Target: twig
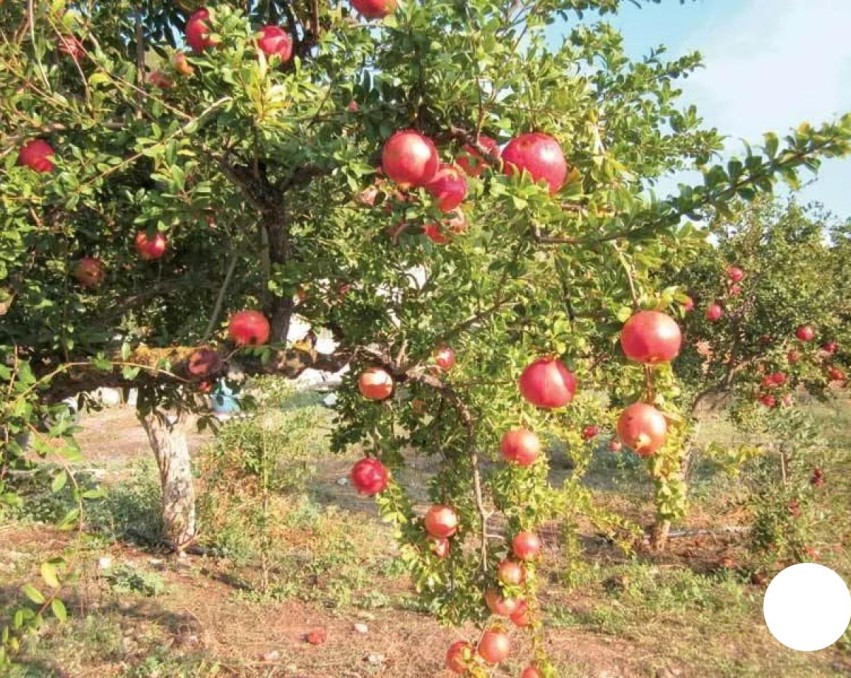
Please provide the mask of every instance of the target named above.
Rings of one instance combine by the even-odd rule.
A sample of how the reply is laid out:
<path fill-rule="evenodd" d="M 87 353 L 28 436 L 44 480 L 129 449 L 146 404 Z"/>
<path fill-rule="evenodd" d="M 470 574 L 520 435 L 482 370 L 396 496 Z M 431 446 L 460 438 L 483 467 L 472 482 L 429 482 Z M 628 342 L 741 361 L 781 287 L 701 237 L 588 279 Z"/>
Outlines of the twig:
<path fill-rule="evenodd" d="M 206 342 L 214 329 L 220 315 L 227 289 L 231 281 L 238 259 L 238 253 L 234 252 L 231 257 L 223 284 L 220 289 L 209 321 L 202 338 L 202 342 Z"/>

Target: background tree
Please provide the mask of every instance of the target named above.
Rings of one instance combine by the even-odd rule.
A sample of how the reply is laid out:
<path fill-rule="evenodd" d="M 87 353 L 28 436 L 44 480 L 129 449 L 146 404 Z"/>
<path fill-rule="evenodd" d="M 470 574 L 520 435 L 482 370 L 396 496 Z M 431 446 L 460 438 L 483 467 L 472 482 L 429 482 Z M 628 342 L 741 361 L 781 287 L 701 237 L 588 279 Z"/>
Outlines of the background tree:
<path fill-rule="evenodd" d="M 669 309 L 679 291 L 657 285 L 662 268 L 686 265 L 705 237 L 691 222 L 769 189 L 778 177 L 794 181 L 797 169 L 849 151 L 851 116 L 818 128 L 802 126 L 781 143 L 767 135 L 765 148 L 722 166 L 709 164 L 722 145 L 718 133 L 702 128 L 695 108 L 679 104 L 676 81 L 700 65 L 697 54 L 668 61 L 660 47 L 638 62 L 627 59 L 619 33 L 604 23 L 571 24 L 563 45 L 549 49 L 542 30 L 559 16 L 571 20 L 584 10 L 614 11 L 615 0 L 538 3 L 444 2 L 360 5 L 360 14 L 387 17 L 370 23 L 343 4 L 269 2 L 218 3 L 198 14 L 193 2 L 32 2 L 3 11 L 0 119 L 4 129 L 0 262 L 6 302 L 0 337 L 4 361 L 3 469 L 24 463 L 17 436 L 47 414 L 55 419 L 49 436 L 74 434 L 56 401 L 104 384 L 139 388 L 139 411 L 160 465 L 169 538 L 179 550 L 195 537 L 186 446 L 174 441 L 201 383 L 222 374 L 281 373 L 292 377 L 307 365 L 351 363 L 352 373 L 341 392 L 336 446 L 360 445 L 372 461 L 360 490 L 377 492 L 383 515 L 394 521 L 416 581 L 442 619 L 488 622 L 476 655 L 458 650 L 463 669 L 478 675 L 506 653 L 501 627 L 486 620 L 508 600 L 523 598 L 536 640 L 534 662 L 547 674 L 535 602 L 536 527 L 553 516 L 570 521 L 592 509 L 580 476 L 591 455 L 581 431 L 604 414 L 592 388 L 610 392 L 615 409 L 641 401 L 664 413 L 668 435 L 649 460 L 664 517 L 679 511 L 670 482 L 682 459 L 687 401 L 669 364 L 625 362 L 615 346 L 624 320 L 641 308 Z M 519 427 L 565 444 L 576 466 L 562 488 L 549 485 L 547 454 L 525 467 L 512 449 L 499 460 L 504 432 Z M 423 522 L 392 473 L 409 447 L 441 459 L 429 492 L 435 508 Z M 331 328 L 339 347 L 333 358 L 285 345 L 296 312 L 314 326 Z M 668 172 L 693 165 L 703 170 L 705 182 L 664 200 L 648 199 L 646 189 Z M 388 139 L 406 129 L 413 164 L 387 150 Z M 439 165 L 458 159 L 471 176 L 444 167 L 439 184 L 431 182 Z M 488 153 L 488 136 L 505 145 L 503 162 Z M 605 529 L 616 532 L 616 517 L 593 515 Z M 467 183 L 459 213 L 447 214 Z M 193 52 L 182 52 L 184 32 Z"/>

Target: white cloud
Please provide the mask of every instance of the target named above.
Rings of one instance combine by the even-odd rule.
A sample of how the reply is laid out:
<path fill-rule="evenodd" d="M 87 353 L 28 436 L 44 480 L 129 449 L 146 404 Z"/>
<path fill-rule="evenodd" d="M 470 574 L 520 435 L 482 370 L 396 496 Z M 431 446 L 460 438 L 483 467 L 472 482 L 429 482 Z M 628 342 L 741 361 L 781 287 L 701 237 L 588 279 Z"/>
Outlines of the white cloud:
<path fill-rule="evenodd" d="M 783 132 L 805 120 L 815 123 L 830 120 L 851 108 L 851 41 L 847 37 L 851 22 L 851 3 L 846 0 L 750 0 L 735 4 L 717 22 L 684 39 L 680 44 L 682 50 L 700 49 L 706 66 L 684 82 L 686 98 L 695 102 L 708 124 L 717 126 L 722 133 L 759 143 L 763 132 L 770 130 Z"/>

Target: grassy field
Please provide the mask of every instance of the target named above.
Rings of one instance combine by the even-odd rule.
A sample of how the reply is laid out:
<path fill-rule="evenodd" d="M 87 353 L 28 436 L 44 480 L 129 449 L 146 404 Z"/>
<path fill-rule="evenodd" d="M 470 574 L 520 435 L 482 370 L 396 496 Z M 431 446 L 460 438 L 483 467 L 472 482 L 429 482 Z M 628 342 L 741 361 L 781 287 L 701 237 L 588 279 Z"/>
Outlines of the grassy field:
<path fill-rule="evenodd" d="M 87 461 L 78 471 L 79 482 L 107 487 L 107 497 L 88 506 L 86 536 L 54 530 L 48 523 L 66 508 L 67 497 L 51 495 L 41 476 L 27 479 L 28 501 L 0 526 L 0 597 L 6 610 L 20 602 L 20 585 L 37 577 L 39 563 L 50 555 L 65 555 L 75 573 L 63 592 L 72 615 L 65 625 L 52 621 L 27 642 L 16 676 L 286 676 L 294 678 L 418 677 L 451 675 L 442 670 L 445 648 L 465 630 L 441 627 L 426 614 L 394 557 L 394 544 L 370 500 L 357 497 L 343 482 L 353 459 L 327 453 L 328 412 L 307 395 L 268 415 L 266 426 L 232 423 L 215 444 L 203 435 L 192 439 L 203 498 L 199 506 L 204 554 L 175 559 L 158 546 L 158 488 L 147 444 L 130 411 L 118 407 L 85 418 L 81 442 Z M 851 676 L 851 631 L 833 649 L 802 654 L 781 647 L 769 634 L 760 615 L 765 576 L 747 543 L 753 516 L 752 477 L 722 473 L 723 460 L 702 459 L 695 478 L 688 522 L 675 526 L 667 553 L 623 552 L 582 525 L 582 553 L 565 554 L 557 526 L 545 532 L 547 586 L 542 600 L 549 627 L 547 643 L 563 678 L 674 677 Z M 806 529 L 817 558 L 851 580 L 851 404 L 840 400 L 808 407 L 829 445 L 820 459 L 826 481 L 808 509 Z M 645 525 L 652 517 L 651 488 L 634 456 L 609 453 L 603 443 L 586 482 L 595 488 L 600 505 Z M 260 439 L 271 467 L 266 494 L 258 490 L 255 475 L 243 472 L 258 460 L 247 453 Z M 704 441 L 745 442 L 727 422 L 717 421 L 703 427 Z M 401 480 L 421 488 L 430 471 L 430 461 L 413 458 Z M 516 661 L 501 666 L 494 676 L 518 676 L 523 664 Z M 318 646 L 305 642 L 305 634 L 322 629 L 327 639 Z M 567 473 L 565 459 L 553 458 L 554 480 Z M 526 650 L 526 640 L 515 630 L 516 648 Z"/>

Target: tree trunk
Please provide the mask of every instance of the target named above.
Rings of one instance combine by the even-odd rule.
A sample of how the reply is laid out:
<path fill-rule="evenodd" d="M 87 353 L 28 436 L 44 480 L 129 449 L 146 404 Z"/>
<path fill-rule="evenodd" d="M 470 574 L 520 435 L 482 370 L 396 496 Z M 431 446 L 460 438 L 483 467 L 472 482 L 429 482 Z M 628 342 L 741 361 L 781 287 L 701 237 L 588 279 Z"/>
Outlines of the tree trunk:
<path fill-rule="evenodd" d="M 664 551 L 666 547 L 671 525 L 671 521 L 662 519 L 657 522 L 652 526 L 650 544 L 652 549 L 656 551 Z"/>
<path fill-rule="evenodd" d="M 273 211 L 264 212 L 262 225 L 268 238 L 268 254 L 272 270 L 283 268 L 291 261 L 292 255 L 288 218 L 283 206 L 279 206 Z M 268 301 L 269 306 L 265 309 L 270 320 L 272 342 L 285 343 L 289 332 L 290 320 L 295 306 L 291 295 L 280 297 L 273 296 Z"/>
<path fill-rule="evenodd" d="M 158 465 L 162 494 L 162 515 L 166 540 L 177 552 L 181 552 L 195 537 L 195 496 L 186 431 L 187 415 L 183 411 L 174 416 L 155 410 L 149 414 L 136 413 L 147 435 Z"/>

